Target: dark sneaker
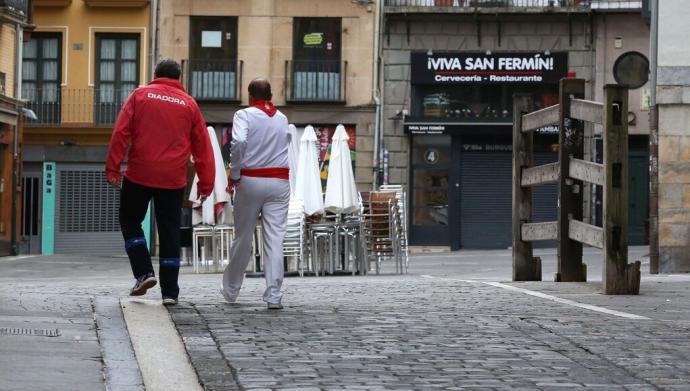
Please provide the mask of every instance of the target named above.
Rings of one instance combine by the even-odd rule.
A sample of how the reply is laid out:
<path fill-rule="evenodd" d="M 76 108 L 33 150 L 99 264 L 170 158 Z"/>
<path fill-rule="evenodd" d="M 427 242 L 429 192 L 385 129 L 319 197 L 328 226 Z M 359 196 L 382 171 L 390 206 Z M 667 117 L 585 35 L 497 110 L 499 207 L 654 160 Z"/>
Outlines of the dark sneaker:
<path fill-rule="evenodd" d="M 172 298 L 168 297 L 163 297 L 162 299 L 162 303 L 164 306 L 175 305 L 178 303 L 177 299 Z"/>
<path fill-rule="evenodd" d="M 134 285 L 130 291 L 130 296 L 140 296 L 146 294 L 147 290 L 153 287 L 158 283 L 153 273 L 149 273 L 136 279 L 136 281 Z"/>
<path fill-rule="evenodd" d="M 281 310 L 284 308 L 282 304 L 280 303 L 267 303 L 267 306 L 268 310 Z"/>

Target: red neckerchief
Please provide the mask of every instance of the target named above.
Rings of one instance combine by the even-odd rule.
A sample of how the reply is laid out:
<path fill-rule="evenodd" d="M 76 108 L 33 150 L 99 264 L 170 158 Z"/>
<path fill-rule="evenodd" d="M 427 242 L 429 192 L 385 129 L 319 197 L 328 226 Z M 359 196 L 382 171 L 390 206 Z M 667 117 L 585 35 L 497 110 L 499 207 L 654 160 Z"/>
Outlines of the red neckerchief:
<path fill-rule="evenodd" d="M 276 114 L 277 110 L 273 104 L 270 100 L 257 100 L 250 106 L 256 108 L 266 113 L 269 117 L 273 117 Z"/>

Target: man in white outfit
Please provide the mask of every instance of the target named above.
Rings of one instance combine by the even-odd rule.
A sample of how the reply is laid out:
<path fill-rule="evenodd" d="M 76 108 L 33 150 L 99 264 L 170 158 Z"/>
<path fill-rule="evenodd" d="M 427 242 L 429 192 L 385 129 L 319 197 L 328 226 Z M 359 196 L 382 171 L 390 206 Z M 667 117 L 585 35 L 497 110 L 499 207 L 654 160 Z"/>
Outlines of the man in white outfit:
<path fill-rule="evenodd" d="M 288 150 L 289 140 L 288 120 L 271 102 L 272 95 L 270 85 L 265 79 L 254 79 L 248 86 L 250 107 L 239 111 L 234 115 L 232 132 L 229 187 L 235 187 L 234 213 L 235 237 L 232 247 L 230 262 L 224 272 L 222 294 L 228 302 L 235 302 L 241 288 L 246 268 L 251 259 L 251 247 L 257 220 L 261 214 L 264 247 L 263 258 L 266 287 L 263 298 L 269 309 L 282 309 L 283 253 L 283 241 L 286 230 L 288 208 L 290 195 Z"/>

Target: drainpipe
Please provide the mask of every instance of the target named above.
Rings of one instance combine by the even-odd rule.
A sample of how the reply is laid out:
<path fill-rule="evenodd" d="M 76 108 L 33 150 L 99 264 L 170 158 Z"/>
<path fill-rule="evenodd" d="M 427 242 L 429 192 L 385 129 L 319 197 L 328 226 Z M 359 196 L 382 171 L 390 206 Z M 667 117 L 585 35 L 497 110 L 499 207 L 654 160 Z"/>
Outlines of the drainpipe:
<path fill-rule="evenodd" d="M 651 0 L 650 50 L 650 68 L 651 72 L 650 83 L 650 100 L 649 104 L 651 109 L 650 124 L 649 147 L 649 173 L 650 177 L 649 194 L 649 232 L 650 274 L 659 274 L 659 242 L 658 219 L 658 143 L 659 139 L 658 120 L 658 110 L 656 102 L 657 75 L 658 57 L 658 10 L 659 4 L 658 0 Z"/>
<path fill-rule="evenodd" d="M 20 162 L 18 161 L 19 153 L 18 139 L 19 131 L 18 127 L 22 122 L 22 118 L 23 114 L 19 114 L 21 110 L 19 102 L 21 98 L 21 80 L 22 58 L 22 43 L 23 27 L 18 23 L 15 27 L 15 43 L 16 47 L 15 54 L 15 74 L 14 81 L 15 95 L 14 93 L 16 103 L 15 108 L 18 114 L 17 125 L 13 126 L 12 166 L 11 191 L 11 222 L 10 226 L 11 232 L 11 237 L 10 242 L 12 255 L 18 255 L 19 251 L 17 240 L 17 188 L 19 181 L 19 169 Z"/>
<path fill-rule="evenodd" d="M 149 66 L 149 76 L 150 80 L 154 80 L 155 69 L 158 58 L 159 21 L 160 1 L 162 0 L 153 0 L 150 4 L 150 31 Z M 148 244 L 149 248 L 149 252 L 152 256 L 156 254 L 156 228 L 155 207 L 153 202 L 151 202 L 149 207 L 150 219 L 149 237 L 150 239 Z"/>
<path fill-rule="evenodd" d="M 373 148 L 373 181 L 372 179 L 373 190 L 377 189 L 380 167 L 380 154 L 382 134 L 383 97 L 378 95 L 382 89 L 379 89 L 379 73 L 381 68 L 380 59 L 380 32 L 383 15 L 383 0 L 378 0 L 377 3 L 375 18 L 373 58 L 372 96 L 376 106 L 375 115 L 374 145 Z"/>
<path fill-rule="evenodd" d="M 152 0 L 150 4 L 150 38 L 149 61 L 149 77 L 152 81 L 154 77 L 155 67 L 158 57 L 158 28 L 159 6 L 159 0 Z"/>

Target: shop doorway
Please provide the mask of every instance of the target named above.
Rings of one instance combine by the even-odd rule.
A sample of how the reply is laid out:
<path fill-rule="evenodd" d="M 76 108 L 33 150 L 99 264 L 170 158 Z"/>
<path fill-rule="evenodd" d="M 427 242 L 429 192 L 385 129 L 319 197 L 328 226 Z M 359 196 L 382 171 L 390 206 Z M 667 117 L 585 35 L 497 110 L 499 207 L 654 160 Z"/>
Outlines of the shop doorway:
<path fill-rule="evenodd" d="M 41 234 L 42 190 L 41 186 L 42 172 L 37 168 L 30 167 L 25 170 L 22 178 L 23 200 L 21 209 L 22 211 L 22 221 L 20 251 L 21 254 L 41 254 Z"/>
<path fill-rule="evenodd" d="M 466 249 L 504 249 L 512 245 L 512 139 L 504 133 L 491 136 L 441 135 L 412 136 L 410 231 L 410 241 L 411 245 L 450 246 L 451 250 Z M 555 221 L 557 217 L 557 188 L 554 183 L 533 189 L 533 218 L 534 222 Z M 535 136 L 535 164 L 539 165 L 557 161 L 557 154 L 549 148 L 556 136 Z M 555 242 L 539 242 L 539 247 L 555 247 Z"/>
<path fill-rule="evenodd" d="M 410 209 L 410 245 L 446 246 L 450 245 L 452 223 L 454 219 L 451 215 L 452 206 L 449 200 L 453 199 L 449 194 L 451 190 L 450 183 L 457 183 L 451 179 L 457 175 L 452 167 L 453 158 L 452 137 L 448 135 L 425 135 L 412 137 Z"/>
<path fill-rule="evenodd" d="M 630 136 L 629 143 L 629 231 L 628 239 L 630 245 L 644 245 L 648 244 L 648 239 L 649 193 L 649 169 L 648 138 L 645 136 Z"/>

